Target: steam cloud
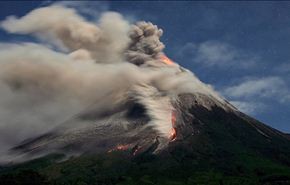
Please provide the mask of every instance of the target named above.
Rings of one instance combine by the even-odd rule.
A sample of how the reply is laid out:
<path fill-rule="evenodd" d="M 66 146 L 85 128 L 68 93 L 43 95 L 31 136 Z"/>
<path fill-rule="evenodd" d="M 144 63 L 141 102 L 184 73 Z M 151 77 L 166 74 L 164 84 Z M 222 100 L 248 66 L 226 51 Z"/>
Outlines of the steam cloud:
<path fill-rule="evenodd" d="M 131 25 L 120 14 L 113 12 L 102 13 L 97 24 L 88 22 L 73 9 L 56 5 L 36 9 L 24 16 L 19 18 L 11 16 L 1 22 L 1 27 L 9 33 L 18 34 L 30 34 L 41 40 L 45 44 L 25 43 L 0 43 L 0 143 L 2 152 L 19 142 L 30 137 L 34 137 L 50 130 L 72 116 L 91 107 L 98 115 L 104 112 L 113 111 L 124 104 L 132 94 L 136 101 L 143 104 L 152 120 L 149 124 L 154 126 L 161 135 L 166 137 L 171 128 L 170 115 L 172 108 L 171 101 L 180 93 L 201 93 L 221 98 L 208 86 L 199 81 L 191 72 L 176 65 L 165 65 L 160 59 L 164 46 L 159 39 L 163 32 L 151 23 L 141 22 Z"/>

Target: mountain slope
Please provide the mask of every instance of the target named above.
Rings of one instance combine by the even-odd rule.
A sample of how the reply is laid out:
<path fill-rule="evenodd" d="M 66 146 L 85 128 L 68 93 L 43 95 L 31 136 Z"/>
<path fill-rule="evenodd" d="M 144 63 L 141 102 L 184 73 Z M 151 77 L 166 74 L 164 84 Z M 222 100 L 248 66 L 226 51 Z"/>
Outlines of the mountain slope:
<path fill-rule="evenodd" d="M 61 142 L 60 138 L 70 138 L 65 140 L 66 145 L 60 144 L 62 150 L 57 151 L 84 151 L 81 155 L 63 161 L 62 155 L 49 155 L 43 158 L 4 169 L 2 173 L 21 171 L 25 169 L 32 169 L 47 177 L 50 183 L 62 184 L 69 184 L 73 182 L 80 182 L 88 184 L 208 184 L 289 184 L 290 176 L 290 141 L 287 135 L 268 126 L 238 111 L 229 104 L 219 102 L 213 97 L 200 94 L 180 94 L 174 105 L 176 112 L 176 129 L 177 135 L 176 139 L 167 143 L 159 137 L 157 132 L 150 127 L 133 136 L 139 124 L 148 122 L 148 118 L 141 105 L 132 105 L 128 111 L 123 110 L 115 115 L 116 119 L 111 116 L 111 121 L 126 117 L 128 124 L 134 123 L 135 128 L 108 128 L 112 134 L 112 129 L 119 130 L 113 135 L 100 139 L 97 130 L 94 135 L 92 127 L 86 127 L 82 132 L 66 131 L 66 134 L 46 135 L 23 144 L 13 150 L 27 152 L 31 155 L 51 147 L 59 147 L 56 143 Z M 123 142 L 123 147 L 111 148 Z M 102 127 L 102 133 L 106 136 L 106 131 Z M 84 119 L 89 119 L 88 117 L 80 116 Z"/>

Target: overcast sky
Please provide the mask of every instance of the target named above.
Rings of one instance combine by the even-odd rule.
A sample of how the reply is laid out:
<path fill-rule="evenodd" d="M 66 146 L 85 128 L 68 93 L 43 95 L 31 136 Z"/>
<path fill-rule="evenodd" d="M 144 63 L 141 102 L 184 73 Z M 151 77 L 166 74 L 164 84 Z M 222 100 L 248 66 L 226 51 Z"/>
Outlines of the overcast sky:
<path fill-rule="evenodd" d="M 91 21 L 97 20 L 102 11 L 115 11 L 119 12 L 132 22 L 140 20 L 150 21 L 162 28 L 164 32 L 162 40 L 166 46 L 165 52 L 168 56 L 181 65 L 191 70 L 203 81 L 210 84 L 221 94 L 242 111 L 275 128 L 290 133 L 290 12 L 290 2 L 174 2 L 170 1 L 162 2 L 75 2 L 63 2 L 68 6 L 74 7 L 85 17 Z M 9 15 L 21 16 L 38 7 L 49 5 L 50 1 L 40 2 L 35 1 L 21 2 L 0 2 L 0 20 L 4 20 Z M 8 34 L 0 29 L 0 42 L 35 41 L 32 37 Z"/>

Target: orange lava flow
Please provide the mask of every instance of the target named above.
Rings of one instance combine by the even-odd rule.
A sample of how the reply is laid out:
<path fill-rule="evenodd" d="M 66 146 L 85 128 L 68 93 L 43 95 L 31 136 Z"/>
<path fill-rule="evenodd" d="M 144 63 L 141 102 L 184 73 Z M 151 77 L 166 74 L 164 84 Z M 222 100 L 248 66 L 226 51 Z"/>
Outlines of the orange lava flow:
<path fill-rule="evenodd" d="M 115 148 L 118 150 L 125 150 L 129 148 L 129 145 L 119 145 Z"/>
<path fill-rule="evenodd" d="M 172 111 L 171 114 L 171 119 L 172 127 L 171 131 L 170 136 L 171 141 L 175 141 L 177 136 L 175 125 L 176 125 L 176 115 L 175 111 Z"/>
<path fill-rule="evenodd" d="M 110 152 L 121 150 L 122 151 L 126 150 L 131 146 L 127 144 L 128 145 L 118 145 L 114 148 L 108 151 L 108 153 L 112 153 Z"/>
<path fill-rule="evenodd" d="M 173 65 L 175 63 L 165 55 L 161 55 L 160 58 L 165 64 L 169 65 Z"/>

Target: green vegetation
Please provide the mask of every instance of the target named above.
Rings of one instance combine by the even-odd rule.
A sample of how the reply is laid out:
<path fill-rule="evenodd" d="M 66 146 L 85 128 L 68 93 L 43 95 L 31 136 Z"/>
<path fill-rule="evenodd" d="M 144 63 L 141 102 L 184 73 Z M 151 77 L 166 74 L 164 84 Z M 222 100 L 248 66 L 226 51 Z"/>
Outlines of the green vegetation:
<path fill-rule="evenodd" d="M 6 185 L 59 185 L 97 185 L 101 184 L 106 185 L 180 185 L 236 185 L 277 184 L 278 181 L 282 184 L 290 184 L 290 168 L 264 158 L 260 158 L 244 154 L 236 157 L 234 161 L 229 161 L 226 163 L 227 169 L 222 166 L 213 164 L 217 163 L 216 159 L 196 161 L 195 159 L 186 158 L 186 162 L 183 163 L 179 158 L 174 159 L 150 156 L 151 155 L 141 156 L 131 159 L 128 152 L 114 152 L 106 155 L 89 155 L 71 159 L 61 162 L 57 162 L 60 156 L 56 155 L 52 155 L 42 159 L 32 161 L 28 163 L 2 170 L 0 178 L 1 184 Z M 182 153 L 179 149 L 178 154 Z"/>

